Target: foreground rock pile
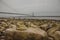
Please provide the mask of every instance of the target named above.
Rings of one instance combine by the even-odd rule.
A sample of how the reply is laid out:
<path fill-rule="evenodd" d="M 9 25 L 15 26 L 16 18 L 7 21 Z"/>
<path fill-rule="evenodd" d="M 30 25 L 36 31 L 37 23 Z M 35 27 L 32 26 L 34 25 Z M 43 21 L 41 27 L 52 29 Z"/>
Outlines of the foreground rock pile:
<path fill-rule="evenodd" d="M 60 40 L 60 20 L 52 20 L 48 19 L 50 20 L 44 19 L 39 19 L 41 20 L 37 19 L 15 19 L 7 18 L 9 19 L 4 18 L 0 18 L 0 40 Z"/>

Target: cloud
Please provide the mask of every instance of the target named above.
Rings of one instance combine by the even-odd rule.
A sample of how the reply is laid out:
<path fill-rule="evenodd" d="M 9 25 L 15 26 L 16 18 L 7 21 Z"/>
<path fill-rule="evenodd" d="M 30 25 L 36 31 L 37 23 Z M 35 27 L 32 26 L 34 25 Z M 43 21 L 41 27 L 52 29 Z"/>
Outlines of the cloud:
<path fill-rule="evenodd" d="M 32 11 L 37 12 L 55 12 L 59 11 L 59 7 L 60 9 L 59 4 L 59 0 L 2 0 L 11 7 L 18 11 L 18 12 L 23 13 L 25 13 L 34 12 Z"/>

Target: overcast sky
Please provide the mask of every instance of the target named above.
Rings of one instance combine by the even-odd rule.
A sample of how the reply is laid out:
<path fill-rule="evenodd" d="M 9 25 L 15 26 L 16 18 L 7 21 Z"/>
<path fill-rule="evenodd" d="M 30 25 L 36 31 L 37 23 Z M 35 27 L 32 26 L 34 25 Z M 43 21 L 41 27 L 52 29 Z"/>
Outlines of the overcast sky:
<path fill-rule="evenodd" d="M 5 9 L 5 7 L 2 7 L 2 5 L 0 4 L 1 5 L 0 10 L 2 10 L 2 11 L 8 11 L 8 10 L 12 10 L 12 12 L 18 12 L 18 13 L 31 13 L 34 12 L 34 13 L 51 13 L 52 12 L 52 13 L 57 13 L 58 12 L 59 13 L 60 12 L 60 0 L 1 0 L 0 3 L 4 4 L 4 5 L 7 6 L 8 5 L 8 7 L 11 7 L 10 9 L 7 10 L 7 8 Z M 6 3 L 7 5 L 5 5 L 4 3 Z M 13 9 L 11 9 L 12 7 Z M 3 3 L 4 2 L 4 3 Z M 3 9 L 4 8 L 4 9 Z M 14 10 L 13 10 L 14 9 Z"/>

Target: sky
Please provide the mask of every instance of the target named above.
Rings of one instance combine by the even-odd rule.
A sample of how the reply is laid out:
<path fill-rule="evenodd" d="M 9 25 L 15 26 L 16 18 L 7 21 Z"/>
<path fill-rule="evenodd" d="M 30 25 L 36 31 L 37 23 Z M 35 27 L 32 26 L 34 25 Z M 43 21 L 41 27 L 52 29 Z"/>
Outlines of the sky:
<path fill-rule="evenodd" d="M 5 11 L 12 12 L 23 13 L 34 13 L 32 12 L 36 13 L 56 13 L 60 14 L 60 0 L 0 0 L 0 6 L 1 4 L 0 10 Z M 12 10 L 13 11 L 11 11 L 11 10 Z M 52 15 L 53 14 L 51 14 L 51 15 Z"/>

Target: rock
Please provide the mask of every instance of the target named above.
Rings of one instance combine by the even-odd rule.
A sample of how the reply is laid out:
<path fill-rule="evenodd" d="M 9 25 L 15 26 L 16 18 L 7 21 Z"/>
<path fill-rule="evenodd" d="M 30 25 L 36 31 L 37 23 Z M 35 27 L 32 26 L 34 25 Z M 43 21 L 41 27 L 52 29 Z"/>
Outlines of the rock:
<path fill-rule="evenodd" d="M 19 30 L 15 31 L 9 31 L 7 32 L 6 30 L 7 38 L 9 40 L 9 39 L 18 40 L 40 40 L 44 39 L 45 40 L 47 36 L 47 33 L 44 31 L 38 28 L 29 28 L 23 31 L 17 31 Z"/>

